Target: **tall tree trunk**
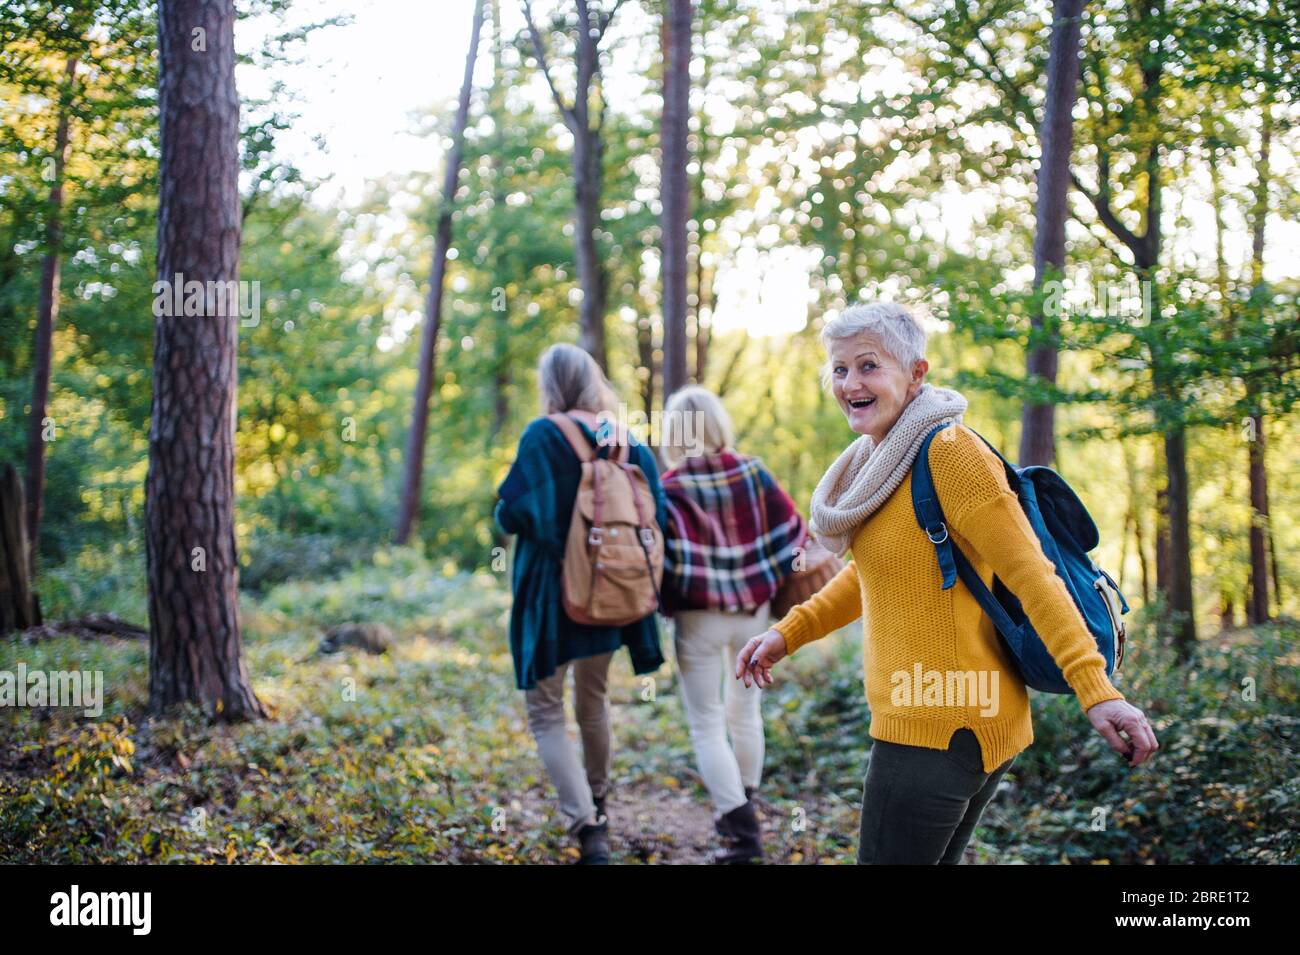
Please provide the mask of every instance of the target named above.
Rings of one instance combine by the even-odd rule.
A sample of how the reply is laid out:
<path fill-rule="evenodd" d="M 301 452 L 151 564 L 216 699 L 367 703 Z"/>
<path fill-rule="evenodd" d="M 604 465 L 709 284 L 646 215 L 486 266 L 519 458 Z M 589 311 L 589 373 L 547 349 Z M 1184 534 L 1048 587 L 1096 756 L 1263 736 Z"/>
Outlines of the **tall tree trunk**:
<path fill-rule="evenodd" d="M 505 104 L 504 37 L 499 0 L 491 0 L 493 76 L 489 107 L 496 133 L 496 147 L 493 151 L 492 162 L 494 193 L 493 202 L 494 216 L 498 216 L 506 206 L 503 154 L 505 138 L 504 133 L 505 125 L 509 120 Z M 503 294 L 503 306 L 493 323 L 493 408 L 488 440 L 489 448 L 495 443 L 509 418 L 508 390 L 511 379 L 510 372 L 509 324 L 511 303 L 508 296 Z M 499 249 L 494 252 L 496 287 L 505 292 L 508 270 Z M 497 531 L 501 541 L 506 538 Z M 501 236 L 497 231 L 498 247 Z"/>
<path fill-rule="evenodd" d="M 1188 662 L 1194 654 L 1196 637 L 1192 586 L 1189 499 L 1190 495 L 1187 461 L 1186 426 L 1179 412 L 1172 420 L 1164 422 L 1163 444 L 1164 456 L 1164 483 L 1157 493 L 1160 514 L 1157 524 L 1157 585 L 1166 596 L 1169 610 L 1173 617 L 1173 639 L 1179 660 Z M 1153 355 L 1153 387 L 1163 404 L 1173 407 L 1180 401 L 1180 386 L 1162 343 L 1156 343 Z M 1159 316 L 1159 296 L 1154 287 L 1156 271 L 1154 261 L 1143 258 L 1138 263 L 1139 274 L 1152 284 L 1153 315 Z M 1149 166 L 1148 175 L 1156 175 Z"/>
<path fill-rule="evenodd" d="M 708 133 L 708 119 L 702 97 L 700 113 L 698 117 L 697 150 L 698 171 L 693 184 L 696 217 L 700 220 L 696 231 L 697 239 L 693 249 L 694 327 L 694 364 L 692 380 L 702 386 L 707 372 L 712 318 L 712 278 L 705 264 L 705 230 L 703 221 L 705 210 L 706 158 L 710 155 L 711 143 Z M 708 89 L 711 73 L 711 59 L 705 50 L 702 55 L 703 75 L 699 86 L 703 91 Z"/>
<path fill-rule="evenodd" d="M 25 526 L 26 510 L 22 483 L 13 464 L 0 464 L 0 638 L 15 630 L 22 630 L 41 624 L 39 599 L 30 587 L 28 545 Z"/>
<path fill-rule="evenodd" d="M 1251 437 L 1248 446 L 1249 495 L 1251 504 L 1251 519 L 1249 531 L 1250 569 L 1250 590 L 1248 614 L 1252 623 L 1262 623 L 1270 620 L 1268 559 L 1272 533 L 1269 515 L 1264 425 L 1258 385 L 1253 374 L 1246 379 L 1246 403 L 1250 417 Z M 1260 153 L 1258 158 L 1252 215 L 1252 302 L 1259 302 L 1264 284 L 1263 269 L 1267 218 L 1269 205 L 1272 123 L 1270 98 L 1266 98 L 1262 108 Z"/>
<path fill-rule="evenodd" d="M 33 383 L 26 455 L 26 527 L 28 565 L 27 574 L 35 579 L 43 503 L 45 472 L 45 434 L 52 361 L 52 336 L 57 317 L 59 301 L 63 193 L 68 147 L 72 89 L 78 64 L 77 58 L 71 56 L 66 65 L 55 140 L 53 175 L 48 203 L 47 223 L 33 354 Z"/>
<path fill-rule="evenodd" d="M 575 76 L 573 105 L 566 105 L 551 73 L 543 37 L 535 22 L 530 0 L 522 0 L 523 12 L 539 67 L 562 119 L 574 138 L 572 161 L 575 196 L 575 259 L 582 299 L 579 314 L 579 345 L 590 353 L 602 369 L 608 372 L 605 320 L 608 278 L 599 247 L 600 218 L 603 188 L 604 144 L 602 128 L 604 118 L 603 91 L 598 89 L 601 73 L 599 57 L 601 42 L 623 0 L 617 0 L 605 12 L 592 7 L 589 0 L 574 0 L 577 16 L 573 33 Z M 599 92 L 598 101 L 593 109 L 593 92 Z"/>
<path fill-rule="evenodd" d="M 477 0 L 474 9 L 470 47 L 466 59 L 462 85 L 452 131 L 452 144 L 447 156 L 440 212 L 435 235 L 435 243 L 419 362 L 419 370 L 405 459 L 404 479 L 396 531 L 396 543 L 407 544 L 419 510 L 431 394 L 436 368 L 436 351 L 442 316 L 442 306 L 448 250 L 451 244 L 452 214 L 459 175 L 473 82 L 473 73 L 484 15 L 484 0 Z"/>
<path fill-rule="evenodd" d="M 663 327 L 663 391 L 665 400 L 687 383 L 687 224 L 689 212 L 688 146 L 692 0 L 666 0 L 663 28 L 663 107 L 661 131 L 662 164 L 661 169 L 661 264 Z"/>
<path fill-rule="evenodd" d="M 1168 477 L 1170 586 L 1169 595 L 1171 609 L 1175 615 L 1175 643 L 1180 659 L 1186 661 L 1192 658 L 1196 640 L 1194 621 L 1192 579 L 1190 562 L 1191 546 L 1190 542 L 1189 485 L 1186 457 L 1186 429 L 1180 425 L 1167 431 L 1164 439 Z"/>
<path fill-rule="evenodd" d="M 575 256 L 582 297 L 579 313 L 580 329 L 578 345 L 592 355 L 603 370 L 607 370 L 605 315 L 607 295 L 607 272 L 599 251 L 597 238 L 600 224 L 600 211 L 603 188 L 603 137 L 599 131 L 588 128 L 575 135 L 572 161 L 575 184 Z"/>
<path fill-rule="evenodd" d="M 1170 572 L 1169 543 L 1167 470 L 1165 465 L 1163 448 L 1159 456 L 1156 469 L 1157 485 L 1155 495 L 1154 546 L 1155 580 L 1155 590 L 1162 594 L 1168 595 Z"/>
<path fill-rule="evenodd" d="M 1034 289 L 1040 290 L 1045 280 L 1062 275 L 1065 264 L 1065 222 L 1067 215 L 1073 133 L 1072 113 L 1077 96 L 1079 72 L 1080 19 L 1085 0 L 1055 0 L 1053 26 L 1049 51 L 1046 98 L 1040 131 L 1041 157 L 1038 175 L 1034 252 L 1035 266 Z M 1023 405 L 1020 457 L 1021 465 L 1051 465 L 1055 460 L 1054 405 L 1051 401 Z M 1034 330 L 1047 333 L 1049 339 L 1033 348 L 1027 360 L 1027 376 L 1054 386 L 1058 369 L 1058 354 L 1055 336 L 1056 317 L 1043 315 L 1041 311 L 1032 318 Z"/>
<path fill-rule="evenodd" d="M 1143 606 L 1150 605 L 1152 595 L 1151 591 L 1150 570 L 1145 544 L 1142 515 L 1141 510 L 1137 508 L 1135 503 L 1133 518 L 1135 545 L 1138 554 Z"/>
<path fill-rule="evenodd" d="M 1138 64 L 1144 81 L 1140 97 L 1144 120 L 1153 131 L 1142 170 L 1147 192 L 1142 206 L 1143 232 L 1137 235 L 1123 225 L 1111 204 L 1110 165 L 1107 143 L 1098 142 L 1098 187 L 1093 193 L 1074 180 L 1094 206 L 1103 225 L 1131 251 L 1137 276 L 1149 287 L 1152 313 L 1146 341 L 1151 355 L 1152 388 L 1157 408 L 1177 408 L 1168 419 L 1159 421 L 1164 430 L 1164 486 L 1157 485 L 1158 515 L 1156 533 L 1157 585 L 1167 597 L 1169 609 L 1174 617 L 1174 641 L 1180 660 L 1189 661 L 1194 654 L 1196 637 L 1191 576 L 1189 510 L 1186 453 L 1186 427 L 1181 409 L 1183 398 L 1178 363 L 1172 354 L 1160 305 L 1156 271 L 1162 248 L 1161 212 L 1162 208 L 1161 159 L 1162 141 L 1155 131 L 1162 104 L 1163 48 L 1158 45 Z M 1132 7 L 1132 14 L 1154 30 L 1166 29 L 1165 0 L 1143 0 Z"/>
<path fill-rule="evenodd" d="M 146 498 L 146 544 L 150 631 L 150 710 L 157 714 L 175 703 L 196 702 L 209 716 L 235 720 L 267 715 L 252 689 L 243 662 L 237 603 L 238 570 L 234 521 L 234 431 L 236 408 L 238 311 L 231 295 L 213 294 L 208 284 L 202 316 L 156 308 L 152 402 Z M 159 103 L 161 148 L 157 246 L 158 281 L 231 283 L 214 287 L 232 289 L 239 278 L 240 206 L 238 187 L 239 102 L 235 88 L 234 0 L 160 0 L 158 20 L 160 55 Z"/>
<path fill-rule="evenodd" d="M 1223 335 L 1225 342 L 1231 342 L 1236 334 L 1236 318 L 1232 303 L 1231 285 L 1225 246 L 1227 228 L 1224 218 L 1224 192 L 1221 165 L 1221 144 L 1217 141 L 1212 143 L 1207 156 L 1207 163 L 1211 186 L 1211 195 L 1215 225 L 1215 243 L 1216 283 L 1223 315 Z M 1229 629 L 1235 625 L 1235 597 L 1225 581 L 1221 586 L 1220 605 L 1221 629 Z M 1254 605 L 1249 597 L 1244 601 L 1248 625 L 1253 623 Z M 1216 101 L 1215 106 L 1216 141 L 1222 127 L 1221 112 Z M 1237 424 L 1231 420 L 1227 425 L 1229 433 L 1235 435 Z M 1249 383 L 1246 390 L 1249 397 Z"/>

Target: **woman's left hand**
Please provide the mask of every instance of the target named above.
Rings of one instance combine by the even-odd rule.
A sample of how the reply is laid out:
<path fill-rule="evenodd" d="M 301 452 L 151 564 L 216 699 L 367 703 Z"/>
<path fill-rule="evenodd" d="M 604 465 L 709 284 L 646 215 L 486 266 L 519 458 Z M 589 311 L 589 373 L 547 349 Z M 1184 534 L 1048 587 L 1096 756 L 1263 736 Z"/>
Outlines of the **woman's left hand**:
<path fill-rule="evenodd" d="M 1136 767 L 1148 759 L 1160 747 L 1151 726 L 1142 711 L 1123 700 L 1114 699 L 1095 704 L 1085 712 L 1094 727 L 1105 738 L 1112 749 L 1126 757 L 1130 767 Z M 1119 734 L 1122 730 L 1128 737 L 1127 743 Z"/>

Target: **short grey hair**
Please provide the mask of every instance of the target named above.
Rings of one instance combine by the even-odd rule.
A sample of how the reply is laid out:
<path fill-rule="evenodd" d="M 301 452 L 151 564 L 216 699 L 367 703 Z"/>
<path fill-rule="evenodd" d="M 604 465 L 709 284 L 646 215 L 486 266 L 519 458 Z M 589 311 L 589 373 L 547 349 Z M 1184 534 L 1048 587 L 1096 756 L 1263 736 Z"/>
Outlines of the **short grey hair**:
<path fill-rule="evenodd" d="M 869 333 L 880 340 L 885 350 L 907 370 L 911 370 L 916 362 L 925 358 L 927 335 L 920 323 L 906 306 L 892 302 L 875 302 L 850 306 L 825 325 L 820 333 L 823 345 L 829 352 L 832 342 L 852 338 L 862 333 Z M 822 368 L 821 378 L 824 387 L 830 388 L 832 366 L 829 358 Z"/>

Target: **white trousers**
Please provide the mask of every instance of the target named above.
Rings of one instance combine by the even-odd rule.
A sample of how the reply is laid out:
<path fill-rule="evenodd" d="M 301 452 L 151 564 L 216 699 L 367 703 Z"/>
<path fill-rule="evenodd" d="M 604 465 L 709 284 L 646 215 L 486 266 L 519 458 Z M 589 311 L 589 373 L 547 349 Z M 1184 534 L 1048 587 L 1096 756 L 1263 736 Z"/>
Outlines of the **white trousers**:
<path fill-rule="evenodd" d="M 718 815 L 724 814 L 746 803 L 744 788 L 759 786 L 765 749 L 761 712 L 761 690 L 756 686 L 747 687 L 734 677 L 736 657 L 747 641 L 769 629 L 770 608 L 766 603 L 753 615 L 707 610 L 678 611 L 673 615 L 677 664 L 681 675 L 682 695 L 697 764 Z"/>

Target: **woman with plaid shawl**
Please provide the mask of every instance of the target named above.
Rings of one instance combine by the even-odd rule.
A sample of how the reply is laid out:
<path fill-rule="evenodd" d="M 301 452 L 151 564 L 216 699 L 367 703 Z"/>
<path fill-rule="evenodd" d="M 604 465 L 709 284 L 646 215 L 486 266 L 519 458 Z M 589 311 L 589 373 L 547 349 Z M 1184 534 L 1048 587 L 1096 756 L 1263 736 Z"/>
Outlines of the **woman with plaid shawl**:
<path fill-rule="evenodd" d="M 750 638 L 769 628 L 769 601 L 790 573 L 807 528 L 790 497 L 757 458 L 735 452 L 731 422 L 717 395 L 693 385 L 675 392 L 665 406 L 662 453 L 670 468 L 661 478 L 669 506 L 661 603 L 675 621 L 675 645 L 685 710 L 700 772 L 714 804 L 715 824 L 727 847 L 713 857 L 719 864 L 762 861 L 760 830 L 752 799 L 761 777 L 764 748 L 760 691 L 731 680 L 722 681 L 731 661 Z"/>

